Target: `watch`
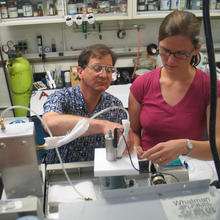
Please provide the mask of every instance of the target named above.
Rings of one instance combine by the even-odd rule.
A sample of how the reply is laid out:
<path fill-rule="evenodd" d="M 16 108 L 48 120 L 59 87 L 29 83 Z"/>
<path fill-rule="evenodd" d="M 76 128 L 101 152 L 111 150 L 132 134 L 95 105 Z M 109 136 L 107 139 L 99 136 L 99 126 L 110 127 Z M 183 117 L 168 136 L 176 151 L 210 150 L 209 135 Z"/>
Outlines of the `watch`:
<path fill-rule="evenodd" d="M 186 139 L 187 144 L 187 148 L 188 150 L 186 154 L 182 154 L 183 156 L 187 156 L 190 155 L 191 152 L 193 148 L 193 145 L 191 141 L 192 140 Z"/>

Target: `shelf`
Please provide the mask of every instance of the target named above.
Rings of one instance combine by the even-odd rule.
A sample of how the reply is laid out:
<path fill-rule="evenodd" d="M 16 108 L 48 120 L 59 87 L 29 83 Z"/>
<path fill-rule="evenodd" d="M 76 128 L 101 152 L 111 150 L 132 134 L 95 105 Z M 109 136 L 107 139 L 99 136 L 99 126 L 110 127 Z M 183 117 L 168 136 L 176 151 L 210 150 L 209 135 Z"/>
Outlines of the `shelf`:
<path fill-rule="evenodd" d="M 16 18 L 0 19 L 0 27 L 3 26 L 9 26 L 26 25 L 41 24 L 60 23 L 65 23 L 65 14 L 64 12 L 64 16 L 57 16 L 59 15 L 51 16 L 46 16 L 28 17 Z M 131 19 L 132 17 L 132 0 L 127 0 L 127 12 L 125 13 L 118 12 L 116 13 L 103 13 L 94 14 L 94 17 L 96 21 L 103 21 L 120 20 L 124 20 Z M 64 6 L 65 8 L 65 3 Z"/>
<path fill-rule="evenodd" d="M 1 19 L 0 26 L 11 26 L 26 25 L 41 24 L 60 23 L 65 23 L 65 17 L 63 16 L 41 16 L 43 17 L 39 17 L 15 18 L 5 19 Z M 118 20 L 123 20 L 130 19 L 130 18 L 127 13 L 110 13 L 106 14 L 96 14 L 94 15 L 95 21 L 99 21 Z"/>
<path fill-rule="evenodd" d="M 74 51 L 69 51 L 57 52 L 53 52 L 45 53 L 46 57 L 46 60 L 61 59 L 59 60 L 68 59 L 77 59 L 79 55 L 81 52 L 81 50 L 78 50 Z M 129 56 L 136 55 L 138 48 L 136 47 L 127 47 L 125 48 L 112 48 L 112 51 L 116 53 L 119 56 Z M 39 55 L 39 53 L 34 53 L 30 54 L 24 54 L 23 56 L 29 60 L 41 60 L 41 58 Z M 146 47 L 142 47 L 141 46 L 140 51 L 146 50 Z M 61 54 L 62 52 L 62 56 Z"/>
<path fill-rule="evenodd" d="M 171 12 L 171 10 L 167 11 L 137 11 L 137 0 L 127 0 L 127 13 L 123 13 L 119 12 L 115 13 L 103 13 L 94 14 L 95 21 L 110 21 L 137 19 L 161 19 L 163 18 Z M 65 23 L 65 16 L 60 16 L 57 15 L 53 16 L 48 16 L 28 17 L 4 19 L 0 19 L 0 27 L 3 26 L 8 26 L 27 25 L 40 24 L 61 23 Z M 220 18 L 220 10 L 218 9 L 214 9 L 210 10 L 210 17 L 214 18 L 215 17 Z M 198 17 L 202 17 L 202 10 L 187 10 L 192 12 Z M 63 8 L 63 13 L 65 13 L 65 11 Z"/>
<path fill-rule="evenodd" d="M 41 24 L 58 23 L 65 22 L 65 20 L 64 16 L 40 16 L 38 17 L 29 17 L 15 18 L 5 19 L 1 19 L 0 26 L 9 26 L 26 25 Z"/>
<path fill-rule="evenodd" d="M 167 15 L 173 11 L 147 11 L 139 12 L 141 11 L 137 11 L 133 14 L 133 18 L 136 19 L 158 19 L 163 18 Z M 220 17 L 220 10 L 210 10 L 210 17 Z M 203 17 L 203 13 L 202 10 L 186 10 L 191 12 L 193 13 L 198 17 Z"/>

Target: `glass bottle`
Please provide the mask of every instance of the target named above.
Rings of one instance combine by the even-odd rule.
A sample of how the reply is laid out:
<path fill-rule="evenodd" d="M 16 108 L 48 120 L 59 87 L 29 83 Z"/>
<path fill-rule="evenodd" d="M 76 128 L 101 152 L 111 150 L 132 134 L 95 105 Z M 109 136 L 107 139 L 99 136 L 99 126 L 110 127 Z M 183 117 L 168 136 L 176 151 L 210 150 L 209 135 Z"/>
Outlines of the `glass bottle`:
<path fill-rule="evenodd" d="M 200 10 L 201 8 L 202 3 L 201 0 L 193 0 L 195 1 L 191 1 L 191 9 L 194 10 Z"/>
<path fill-rule="evenodd" d="M 8 14 L 9 18 L 17 18 L 18 17 L 18 13 L 16 4 L 15 0 L 8 0 Z"/>
<path fill-rule="evenodd" d="M 87 12 L 87 6 L 84 2 L 82 5 L 82 14 L 86 14 Z"/>
<path fill-rule="evenodd" d="M 57 15 L 61 15 L 60 16 L 64 15 L 63 6 L 63 1 L 61 0 L 57 0 L 55 4 L 57 13 Z"/>
<path fill-rule="evenodd" d="M 127 1 L 121 1 L 120 4 L 120 10 L 122 13 L 126 13 L 127 11 Z"/>
<path fill-rule="evenodd" d="M 8 10 L 7 6 L 6 1 L 1 1 L 1 8 L 0 6 L 1 12 L 1 18 L 6 19 L 4 18 L 8 18 Z"/>
<path fill-rule="evenodd" d="M 88 13 L 93 13 L 93 8 L 92 3 L 88 3 L 87 10 Z"/>
<path fill-rule="evenodd" d="M 68 15 L 73 15 L 77 14 L 77 5 L 75 1 L 73 0 L 69 0 L 67 7 L 67 8 Z"/>
<path fill-rule="evenodd" d="M 25 17 L 29 17 L 33 16 L 33 7 L 30 1 L 29 0 L 25 0 L 23 3 L 23 16 Z"/>
<path fill-rule="evenodd" d="M 33 4 L 33 15 L 34 17 L 39 16 L 38 13 L 38 9 L 36 4 Z"/>
<path fill-rule="evenodd" d="M 49 11 L 48 9 L 49 13 L 49 16 L 52 16 L 56 14 L 55 4 L 54 6 L 53 1 L 50 1 L 49 6 Z"/>
<path fill-rule="evenodd" d="M 21 0 L 17 0 L 17 7 L 18 13 L 18 17 L 23 17 L 23 1 Z"/>
<path fill-rule="evenodd" d="M 43 10 L 43 6 L 42 2 L 38 2 L 37 4 L 38 16 L 43 16 L 44 15 Z"/>
<path fill-rule="evenodd" d="M 83 1 L 84 0 L 78 0 L 76 1 L 77 7 L 77 13 L 80 14 L 82 13 Z"/>

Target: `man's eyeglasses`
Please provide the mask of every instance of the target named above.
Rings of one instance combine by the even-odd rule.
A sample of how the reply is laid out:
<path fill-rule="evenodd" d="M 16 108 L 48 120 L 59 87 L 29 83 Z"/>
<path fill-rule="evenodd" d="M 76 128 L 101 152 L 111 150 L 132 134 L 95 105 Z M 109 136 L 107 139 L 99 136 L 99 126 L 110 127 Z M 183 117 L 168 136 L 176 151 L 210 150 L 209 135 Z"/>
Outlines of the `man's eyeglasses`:
<path fill-rule="evenodd" d="M 194 47 L 189 53 L 185 53 L 180 51 L 172 52 L 172 51 L 162 47 L 160 47 L 158 51 L 159 51 L 160 56 L 164 56 L 168 57 L 172 54 L 173 54 L 175 58 L 180 59 L 186 59 L 191 55 L 194 50 Z"/>
<path fill-rule="evenodd" d="M 114 66 L 113 66 L 98 64 L 93 64 L 95 65 L 87 66 L 87 67 L 97 73 L 101 73 L 104 69 L 105 70 L 107 74 L 111 74 L 118 71 L 117 70 Z"/>

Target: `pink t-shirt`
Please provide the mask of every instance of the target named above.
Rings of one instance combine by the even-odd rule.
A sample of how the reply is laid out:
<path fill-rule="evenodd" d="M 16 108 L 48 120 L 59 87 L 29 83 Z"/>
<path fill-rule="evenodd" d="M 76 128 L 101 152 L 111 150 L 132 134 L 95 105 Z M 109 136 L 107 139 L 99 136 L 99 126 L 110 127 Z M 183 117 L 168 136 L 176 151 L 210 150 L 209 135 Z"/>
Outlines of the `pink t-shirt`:
<path fill-rule="evenodd" d="M 203 140 L 204 138 L 207 126 L 206 109 L 210 101 L 210 76 L 198 69 L 196 70 L 196 74 L 192 83 L 184 97 L 175 105 L 173 106 L 168 105 L 162 96 L 159 81 L 161 68 L 159 68 L 150 72 L 140 76 L 134 81 L 130 88 L 131 93 L 142 106 L 140 117 L 140 121 L 142 128 L 142 134 L 141 143 L 144 150 L 146 150 L 152 147 L 158 143 L 174 139 L 188 138 L 194 140 Z M 220 97 L 220 83 L 218 80 L 218 97 Z"/>

